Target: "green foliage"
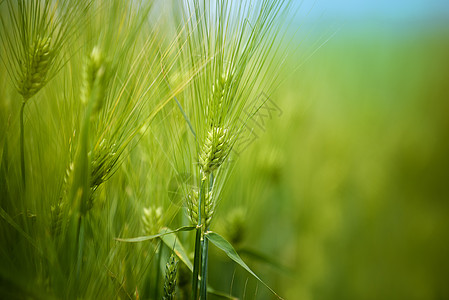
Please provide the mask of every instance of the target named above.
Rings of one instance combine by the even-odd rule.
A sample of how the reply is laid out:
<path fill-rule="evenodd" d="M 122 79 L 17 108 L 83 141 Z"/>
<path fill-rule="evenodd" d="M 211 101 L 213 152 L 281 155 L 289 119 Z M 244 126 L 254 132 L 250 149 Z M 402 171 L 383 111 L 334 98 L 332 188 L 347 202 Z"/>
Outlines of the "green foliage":
<path fill-rule="evenodd" d="M 277 0 L 247 1 L 176 1 L 0 0 L 0 299 L 162 299 L 164 292 L 167 299 L 273 299 L 272 290 L 289 299 L 445 299 L 449 293 L 447 285 L 447 186 L 448 172 L 447 64 L 449 47 L 445 32 L 422 33 L 411 36 L 336 36 L 312 56 L 292 54 L 295 43 L 316 50 L 317 46 L 291 37 L 288 27 L 294 2 Z"/>
<path fill-rule="evenodd" d="M 116 238 L 117 241 L 126 242 L 140 242 L 150 240 L 164 236 L 164 235 L 171 234 L 182 231 L 190 231 L 196 228 L 193 226 L 185 226 L 172 231 L 166 231 L 164 230 L 160 233 L 154 235 L 138 237 L 136 238 Z"/>

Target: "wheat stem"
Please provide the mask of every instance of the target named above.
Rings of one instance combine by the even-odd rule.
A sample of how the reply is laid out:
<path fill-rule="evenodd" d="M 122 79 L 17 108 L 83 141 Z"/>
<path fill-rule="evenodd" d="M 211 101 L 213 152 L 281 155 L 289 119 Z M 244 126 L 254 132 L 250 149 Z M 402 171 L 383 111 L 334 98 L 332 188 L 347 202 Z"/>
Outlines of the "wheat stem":
<path fill-rule="evenodd" d="M 201 260 L 201 227 L 198 227 L 196 230 L 195 244 L 194 261 L 193 275 L 192 282 L 192 299 L 197 299 L 198 295 L 198 288 L 199 278 L 198 280 L 199 275 Z"/>
<path fill-rule="evenodd" d="M 162 254 L 163 244 L 160 240 L 159 243 L 159 248 L 157 260 L 156 271 L 156 281 L 154 293 L 154 299 L 159 299 L 159 290 L 160 274 L 160 267 L 162 259 Z"/>
<path fill-rule="evenodd" d="M 198 219 L 197 223 L 195 243 L 194 262 L 193 274 L 192 283 L 192 299 L 197 299 L 198 295 L 198 291 L 199 279 L 198 279 L 202 265 L 201 249 L 202 247 L 203 233 L 202 214 L 204 203 L 204 199 L 205 180 L 202 180 L 201 183 L 199 195 L 198 200 Z"/>
<path fill-rule="evenodd" d="M 201 244 L 202 244 L 202 268 L 201 272 L 200 293 L 200 299 L 205 300 L 206 300 L 207 296 L 207 279 L 208 259 L 208 239 L 203 236 Z"/>
<path fill-rule="evenodd" d="M 76 275 L 76 281 L 79 282 L 80 278 L 82 263 L 83 256 L 84 242 L 84 226 L 83 217 L 80 215 L 78 219 L 77 236 L 78 237 L 77 242 L 77 254 Z"/>
<path fill-rule="evenodd" d="M 20 145 L 21 165 L 21 173 L 23 186 L 26 187 L 26 181 L 25 166 L 25 162 L 24 151 L 25 153 L 24 146 L 24 123 L 23 119 L 24 115 L 24 109 L 26 102 L 26 100 L 24 99 L 21 106 L 20 113 Z"/>

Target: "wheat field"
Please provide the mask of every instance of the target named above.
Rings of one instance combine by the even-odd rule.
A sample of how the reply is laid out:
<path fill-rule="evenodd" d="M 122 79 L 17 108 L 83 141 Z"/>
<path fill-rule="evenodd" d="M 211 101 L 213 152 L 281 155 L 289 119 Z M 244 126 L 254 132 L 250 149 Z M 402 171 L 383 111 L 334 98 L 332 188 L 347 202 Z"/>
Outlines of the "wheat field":
<path fill-rule="evenodd" d="M 432 0 L 443 7 L 433 15 L 406 22 L 405 17 L 357 26 L 319 15 L 326 0 L 308 7 L 296 1 L 269 0 L 253 1 L 178 1 L 2 0 L 0 10 L 0 299 L 418 299 L 447 299 L 449 261 L 448 174 L 449 45 L 445 4 Z"/>

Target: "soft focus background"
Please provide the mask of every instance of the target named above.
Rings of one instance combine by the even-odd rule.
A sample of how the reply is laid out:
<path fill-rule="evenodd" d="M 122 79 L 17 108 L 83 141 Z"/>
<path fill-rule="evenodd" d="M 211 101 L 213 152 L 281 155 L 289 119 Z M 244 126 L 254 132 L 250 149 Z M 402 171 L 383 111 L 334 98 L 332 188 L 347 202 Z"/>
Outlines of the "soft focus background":
<path fill-rule="evenodd" d="M 265 251 L 281 264 L 292 269 L 292 273 L 254 263 L 255 267 L 269 283 L 276 282 L 275 289 L 288 299 L 449 299 L 449 1 L 303 1 L 295 27 L 301 26 L 298 39 L 301 43 L 297 55 L 289 57 L 292 65 L 302 65 L 296 72 L 284 74 L 288 80 L 270 97 L 283 110 L 281 115 L 275 110 L 264 112 L 265 128 L 257 132 L 258 139 L 241 154 L 228 198 L 235 200 L 221 203 L 221 207 L 249 206 L 246 213 L 249 227 L 244 244 Z M 251 286 L 252 281 L 245 282 L 247 275 L 230 263 L 229 268 L 236 268 L 234 285 Z M 266 290 L 260 286 L 255 297 L 255 282 L 247 293 L 247 299 L 259 298 Z M 226 289 L 226 279 L 221 286 Z"/>

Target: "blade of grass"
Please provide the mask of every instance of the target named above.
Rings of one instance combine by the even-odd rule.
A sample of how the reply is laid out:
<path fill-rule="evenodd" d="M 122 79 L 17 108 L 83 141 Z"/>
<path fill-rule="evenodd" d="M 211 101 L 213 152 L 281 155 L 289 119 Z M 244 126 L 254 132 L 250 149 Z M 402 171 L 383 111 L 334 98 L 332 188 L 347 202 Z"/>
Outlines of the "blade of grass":
<path fill-rule="evenodd" d="M 260 282 L 266 287 L 279 299 L 284 299 L 279 296 L 276 292 L 257 276 L 246 264 L 240 257 L 236 251 L 233 247 L 228 241 L 218 234 L 210 231 L 205 234 L 205 237 L 221 250 L 225 252 L 227 256 L 246 270 Z"/>
<path fill-rule="evenodd" d="M 145 236 L 133 238 L 115 238 L 116 241 L 125 242 L 140 242 L 155 239 L 153 238 L 158 238 L 166 235 L 183 231 L 190 231 L 196 228 L 196 226 L 185 226 L 183 227 L 182 227 L 172 231 L 163 232 L 155 235 Z"/>
<path fill-rule="evenodd" d="M 160 237 L 163 242 L 170 248 L 173 249 L 174 252 L 184 264 L 188 267 L 191 272 L 193 272 L 193 265 L 188 256 L 181 242 L 177 237 L 176 235 L 165 234 L 174 232 L 172 231 L 168 228 L 164 228 L 160 231 L 166 233 Z"/>
<path fill-rule="evenodd" d="M 189 258 L 185 249 L 181 242 L 175 234 L 174 235 L 170 234 L 167 234 L 160 237 L 163 242 L 167 245 L 167 247 L 171 248 L 181 261 L 187 266 L 189 270 L 193 273 L 193 265 Z M 207 292 L 216 296 L 228 299 L 235 300 L 239 298 L 234 297 L 223 292 L 218 291 L 211 287 L 212 286 L 207 285 Z M 171 233 L 173 231 L 168 228 L 163 228 L 160 232 L 167 232 Z"/>

